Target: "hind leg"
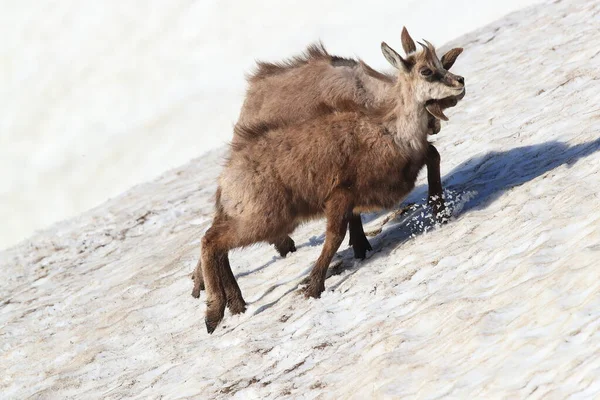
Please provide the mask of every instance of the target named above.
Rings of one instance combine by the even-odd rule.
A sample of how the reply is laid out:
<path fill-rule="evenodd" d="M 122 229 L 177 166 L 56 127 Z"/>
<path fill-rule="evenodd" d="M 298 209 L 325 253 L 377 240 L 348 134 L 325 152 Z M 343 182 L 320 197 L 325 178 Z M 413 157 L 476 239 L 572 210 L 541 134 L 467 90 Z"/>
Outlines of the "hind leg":
<path fill-rule="evenodd" d="M 228 254 L 224 253 L 219 261 L 220 261 L 220 265 L 226 298 L 227 302 L 227 306 L 232 314 L 239 314 L 245 312 L 246 308 L 246 304 L 243 298 L 241 291 L 233 273 L 229 261 Z"/>
<path fill-rule="evenodd" d="M 220 255 L 217 260 L 222 276 L 227 304 L 227 306 L 233 315 L 245 312 L 246 308 L 246 304 L 241 293 L 241 291 L 234 276 L 229 263 L 228 254 L 226 253 Z M 201 264 L 201 260 L 199 260 L 193 275 L 194 285 L 192 296 L 196 298 L 200 298 L 200 292 L 205 289 Z"/>
<path fill-rule="evenodd" d="M 215 221 L 211 227 L 206 233 L 202 240 L 201 263 L 202 272 L 207 298 L 206 302 L 207 306 L 205 318 L 205 322 L 208 333 L 212 333 L 223 318 L 227 300 L 225 285 L 229 280 L 223 276 L 223 261 L 226 256 L 229 249 L 228 242 L 230 241 L 227 223 L 219 222 Z"/>
<path fill-rule="evenodd" d="M 272 242 L 281 257 L 286 257 L 288 253 L 297 251 L 292 237 L 286 236 Z M 194 283 L 192 294 L 193 298 L 199 298 L 201 291 L 205 289 L 201 265 L 201 259 L 199 259 L 195 270 L 192 276 Z M 228 297 L 228 305 L 232 313 L 237 314 L 245 311 L 245 302 L 243 307 L 241 307 L 242 302 L 237 301 L 242 296 L 237 294 L 232 295 L 232 298 L 236 299 L 237 305 L 229 305 L 229 294 Z M 227 270 L 231 271 L 228 258 L 227 256 L 225 261 Z M 233 279 L 232 287 L 237 286 L 237 282 Z M 229 281 L 231 281 L 232 272 L 228 273 Z M 239 292 L 239 286 L 237 290 Z M 369 250 L 371 250 L 369 245 Z"/>
<path fill-rule="evenodd" d="M 308 285 L 305 291 L 306 296 L 318 298 L 324 290 L 324 283 L 328 266 L 343 240 L 348 226 L 348 222 L 352 214 L 352 198 L 350 193 L 344 189 L 337 189 L 327 200 L 325 213 L 327 220 L 327 227 L 325 243 L 320 256 L 311 272 Z"/>
<path fill-rule="evenodd" d="M 193 288 L 192 295 L 195 299 L 200 297 L 200 292 L 205 289 L 204 285 L 204 281 L 202 273 L 202 267 L 201 258 L 197 261 L 197 265 L 193 273 L 192 278 L 194 282 L 194 286 Z"/>
<path fill-rule="evenodd" d="M 371 251 L 372 248 L 364 232 L 361 218 L 360 214 L 352 214 L 349 220 L 349 237 L 350 235 L 349 243 L 353 248 L 354 254 L 355 259 L 365 259 L 367 251 Z"/>
<path fill-rule="evenodd" d="M 280 256 L 285 258 L 289 252 L 295 252 L 296 250 L 295 244 L 292 238 L 288 236 L 278 238 L 269 243 L 274 245 Z"/>
<path fill-rule="evenodd" d="M 256 224 L 254 219 L 250 218 L 250 223 L 234 219 L 222 214 L 216 216 L 212 226 L 206 233 L 202 240 L 202 253 L 201 262 L 207 299 L 207 305 L 205 321 L 208 333 L 212 333 L 223 318 L 226 305 L 228 305 L 232 313 L 237 314 L 245 311 L 246 305 L 234 275 L 229 264 L 228 251 L 234 248 L 251 245 L 251 244 L 272 239 L 271 233 L 275 227 L 268 223 Z"/>

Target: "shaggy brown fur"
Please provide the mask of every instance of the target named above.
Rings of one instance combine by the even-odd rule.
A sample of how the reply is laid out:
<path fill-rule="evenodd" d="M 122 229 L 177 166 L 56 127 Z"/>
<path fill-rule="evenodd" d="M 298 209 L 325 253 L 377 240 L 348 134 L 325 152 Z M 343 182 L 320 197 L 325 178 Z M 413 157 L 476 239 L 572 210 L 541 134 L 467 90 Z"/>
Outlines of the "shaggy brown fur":
<path fill-rule="evenodd" d="M 396 76 L 377 71 L 362 61 L 340 57 L 329 54 L 321 42 L 309 46 L 302 55 L 277 63 L 258 62 L 256 71 L 248 77 L 249 85 L 237 126 L 254 125 L 256 131 L 268 130 L 274 124 L 292 124 L 334 112 L 351 111 L 360 111 L 360 108 L 367 108 L 372 111 L 386 103 L 389 90 L 396 82 Z M 440 172 L 440 156 L 434 146 L 430 145 L 426 162 L 428 174 L 429 201 L 435 217 L 442 216 L 445 208 L 443 199 Z M 355 258 L 365 259 L 367 251 L 373 250 L 364 233 L 360 214 L 350 217 L 349 228 L 350 238 L 349 243 L 353 248 Z M 432 100 L 426 106 L 431 115 L 428 124 L 430 130 L 429 134 L 437 134 L 440 130 L 439 119 L 448 120 L 443 113 L 444 108 L 453 107 L 465 94 L 441 100 Z M 294 241 L 287 236 L 271 242 L 282 257 L 296 250 Z M 445 69 L 449 69 L 464 49 L 454 48 L 446 53 L 441 60 Z M 416 52 L 416 45 L 404 27 L 401 36 L 404 51 L 408 54 Z M 204 286 L 199 262 L 194 275 L 195 285 L 193 296 L 198 297 Z M 238 134 L 243 136 L 248 134 L 244 128 L 236 130 L 232 143 L 234 148 L 244 142 L 244 137 L 238 138 Z"/>
<path fill-rule="evenodd" d="M 290 59 L 275 63 L 259 61 L 257 63 L 257 67 L 254 73 L 248 76 L 248 80 L 250 84 L 254 83 L 260 80 L 284 73 L 297 68 L 319 61 L 324 61 L 334 66 L 354 66 L 357 62 L 354 60 L 330 55 L 325 48 L 321 41 L 310 45 L 307 48 L 303 53 Z"/>
<path fill-rule="evenodd" d="M 377 71 L 360 60 L 349 59 L 329 54 L 321 42 L 309 46 L 306 51 L 299 56 L 277 63 L 259 62 L 256 71 L 248 77 L 249 85 L 238 123 L 247 124 L 276 120 L 296 122 L 311 118 L 320 114 L 319 107 L 327 107 L 331 110 L 340 110 L 340 103 L 353 102 L 369 108 L 375 108 L 385 102 L 389 87 L 394 85 L 396 80 L 395 76 Z M 442 65 L 449 70 L 464 49 L 455 47 L 442 57 Z M 417 50 L 405 27 L 402 33 L 402 40 L 405 51 L 409 54 Z M 439 123 L 433 115 L 430 119 L 432 134 L 439 133 Z M 433 101 L 442 109 L 454 106 L 445 100 L 441 102 Z"/>
<path fill-rule="evenodd" d="M 385 102 L 389 87 L 393 86 L 396 80 L 395 76 L 376 71 L 361 60 L 348 59 L 329 54 L 322 43 L 310 45 L 302 55 L 279 63 L 271 63 L 259 62 L 256 72 L 248 77 L 249 86 L 238 124 L 249 124 L 276 120 L 294 123 L 315 117 L 329 111 L 342 111 L 348 109 L 348 102 L 371 108 L 378 107 Z M 435 100 L 426 106 L 431 115 L 429 119 L 430 134 L 438 134 L 441 128 L 439 119 L 448 120 L 443 113 L 444 108 L 452 107 L 464 96 L 464 92 L 460 97 L 455 96 L 439 101 Z M 350 228 L 350 243 L 353 247 L 356 258 L 365 258 L 366 252 L 372 248 L 365 236 L 360 234 L 363 228 L 352 225 L 362 223 L 359 217 L 351 219 Z M 432 191 L 430 186 L 430 204 L 434 205 L 433 210 L 435 216 L 443 215 L 444 206 L 441 188 L 439 192 Z M 442 57 L 442 63 L 445 69 L 449 69 L 464 49 L 455 47 Z M 408 54 L 416 52 L 416 45 L 404 27 L 401 36 L 404 50 Z M 439 165 L 435 165 L 435 159 L 439 160 L 439 154 L 432 145 L 432 161 L 427 163 L 432 165 L 434 170 L 439 170 Z M 284 256 L 291 250 L 284 247 L 277 250 Z M 441 181 L 440 177 L 428 175 L 435 181 Z M 293 240 L 288 238 L 284 240 L 293 247 Z M 234 135 L 234 145 L 237 140 Z"/>
<path fill-rule="evenodd" d="M 383 54 L 399 71 L 396 83 L 388 89 L 379 105 L 351 111 L 328 113 L 299 123 L 253 124 L 238 124 L 230 157 L 220 177 L 216 213 L 213 223 L 202 240 L 201 267 L 207 294 L 206 326 L 209 333 L 214 330 L 223 317 L 226 305 L 234 313 L 244 312 L 245 303 L 231 270 L 227 254 L 229 250 L 259 242 L 275 243 L 288 235 L 303 221 L 323 216 L 327 218 L 326 238 L 321 255 L 311 273 L 306 291 L 307 296 L 319 297 L 324 288 L 325 275 L 331 259 L 339 247 L 355 210 L 390 209 L 413 189 L 417 175 L 431 150 L 427 140 L 429 115 L 425 108 L 427 101 L 460 94 L 464 89 L 463 79 L 446 71 L 432 49 L 410 55 L 405 59 L 383 43 Z M 432 72 L 442 76 L 433 81 L 424 75 Z"/>

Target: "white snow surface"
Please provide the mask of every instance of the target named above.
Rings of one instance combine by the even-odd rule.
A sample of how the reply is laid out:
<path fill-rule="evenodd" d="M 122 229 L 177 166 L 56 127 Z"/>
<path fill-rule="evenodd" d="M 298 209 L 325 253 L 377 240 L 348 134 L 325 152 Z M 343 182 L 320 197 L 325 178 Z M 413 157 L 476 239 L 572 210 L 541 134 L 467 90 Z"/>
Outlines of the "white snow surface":
<path fill-rule="evenodd" d="M 306 300 L 297 289 L 318 256 L 323 239 L 323 220 L 304 225 L 293 234 L 299 250 L 282 260 L 269 245 L 260 245 L 232 252 L 230 260 L 249 307 L 245 315 L 227 316 L 212 336 L 204 331 L 204 302 L 192 298 L 190 274 L 198 258 L 200 237 L 210 222 L 216 180 L 225 151 L 221 148 L 135 188 L 80 216 L 57 224 L 0 255 L 0 390 L 3 398 L 63 399 L 68 398 L 222 398 L 257 399 L 474 398 L 591 399 L 600 397 L 600 101 L 600 2 L 583 0 L 563 0 L 524 10 L 450 43 L 467 49 L 453 69 L 467 78 L 467 97 L 448 113 L 450 120 L 437 137 L 447 197 L 452 200 L 453 218 L 446 226 L 432 227 L 422 208 L 383 226 L 383 231 L 371 239 L 374 250 L 365 261 L 355 261 L 345 243 L 336 256 L 321 300 Z M 422 175 L 414 192 L 406 201 L 423 204 L 427 189 Z M 366 230 L 377 230 L 385 213 L 365 216 Z"/>
<path fill-rule="evenodd" d="M 507 13 L 541 0 L 469 1 L 415 0 L 328 0 L 278 1 L 202 0 L 90 1 L 68 0 L 4 0 L 0 14 L 0 110 L 0 250 L 31 235 L 35 230 L 87 210 L 139 183 L 154 179 L 160 174 L 228 141 L 239 112 L 245 89 L 244 73 L 252 70 L 255 58 L 277 60 L 297 53 L 309 43 L 321 38 L 332 52 L 343 55 L 358 54 L 378 68 L 386 64 L 378 49 L 381 41 L 398 42 L 402 25 L 406 24 L 416 38 L 424 37 L 439 45 L 493 21 Z"/>

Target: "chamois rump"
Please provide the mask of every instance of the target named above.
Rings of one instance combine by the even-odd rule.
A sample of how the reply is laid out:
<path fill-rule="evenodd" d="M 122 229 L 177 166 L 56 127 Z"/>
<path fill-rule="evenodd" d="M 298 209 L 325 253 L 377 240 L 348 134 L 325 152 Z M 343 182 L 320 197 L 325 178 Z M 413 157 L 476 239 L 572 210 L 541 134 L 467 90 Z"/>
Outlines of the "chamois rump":
<path fill-rule="evenodd" d="M 234 315 L 245 311 L 245 302 L 231 269 L 228 257 L 229 250 L 261 242 L 271 243 L 290 234 L 299 224 L 309 219 L 325 216 L 327 221 L 325 242 L 321 254 L 310 274 L 305 292 L 307 296 L 318 298 L 324 289 L 325 276 L 330 261 L 342 242 L 351 216 L 358 210 L 390 209 L 413 189 L 418 172 L 425 164 L 428 153 L 429 113 L 426 108 L 432 101 L 460 95 L 464 92 L 464 79 L 447 71 L 438 58 L 432 45 L 419 43 L 423 49 L 404 58 L 383 42 L 381 51 L 397 72 L 396 82 L 388 87 L 385 101 L 371 108 L 347 105 L 348 111 L 331 112 L 294 124 L 276 121 L 247 125 L 238 124 L 228 160 L 219 178 L 213 224 L 202 238 L 201 265 L 207 297 L 206 328 L 211 334 L 222 319 L 226 305 Z"/>

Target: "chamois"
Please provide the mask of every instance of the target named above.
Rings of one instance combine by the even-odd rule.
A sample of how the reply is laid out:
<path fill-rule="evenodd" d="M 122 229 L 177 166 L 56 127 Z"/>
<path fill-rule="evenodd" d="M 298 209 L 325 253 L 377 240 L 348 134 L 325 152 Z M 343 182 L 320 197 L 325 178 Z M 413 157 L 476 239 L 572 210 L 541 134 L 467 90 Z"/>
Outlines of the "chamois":
<path fill-rule="evenodd" d="M 321 43 L 308 46 L 304 54 L 282 63 L 275 63 L 258 62 L 258 68 L 248 79 L 249 84 L 238 122 L 242 125 L 250 125 L 261 122 L 276 121 L 292 124 L 315 117 L 326 110 L 341 111 L 348 102 L 371 108 L 375 107 L 386 101 L 389 93 L 389 87 L 394 85 L 396 76 L 378 72 L 362 61 L 330 55 Z M 444 207 L 439 166 L 439 154 L 432 144 L 427 159 L 428 178 L 430 191 L 429 199 L 435 218 L 443 214 Z M 360 214 L 352 216 L 349 223 L 350 243 L 353 247 L 355 258 L 364 259 L 371 247 L 363 231 Z M 434 100 L 426 106 L 430 113 L 429 122 L 430 134 L 437 134 L 440 130 L 440 119 L 447 120 L 442 109 L 454 106 L 464 93 L 460 96 L 454 96 L 441 100 Z M 281 256 L 285 257 L 288 252 L 295 251 L 294 242 L 290 237 L 279 238 L 274 244 Z M 440 59 L 445 69 L 449 70 L 463 50 L 462 48 L 453 48 Z M 404 26 L 401 35 L 403 48 L 407 55 L 416 51 L 415 43 Z"/>
<path fill-rule="evenodd" d="M 343 111 L 348 103 L 372 109 L 388 101 L 389 90 L 395 83 L 396 79 L 394 75 L 381 73 L 373 69 L 361 60 L 345 58 L 329 54 L 321 43 L 308 46 L 304 54 L 280 63 L 258 62 L 258 69 L 247 78 L 249 84 L 237 124 L 243 126 L 264 122 L 275 121 L 293 124 L 321 115 L 327 112 Z M 443 200 L 440 171 L 440 156 L 435 147 L 430 143 L 426 160 L 429 191 L 429 202 L 434 214 L 440 220 L 445 208 Z M 355 258 L 364 259 L 367 252 L 372 249 L 364 233 L 360 214 L 352 214 L 349 220 L 349 228 L 350 244 L 353 248 Z M 441 100 L 432 100 L 426 107 L 430 113 L 428 126 L 431 134 L 437 134 L 440 130 L 440 119 L 447 120 L 442 110 L 453 106 L 464 96 L 464 92 L 459 96 L 454 96 Z M 282 257 L 296 250 L 294 241 L 288 235 L 277 239 L 272 243 Z M 450 69 L 464 49 L 455 47 L 442 56 L 441 63 L 446 70 Z M 417 49 L 414 41 L 404 26 L 401 36 L 403 48 L 406 54 L 414 53 Z M 197 298 L 204 287 L 200 261 L 194 273 L 195 286 L 192 295 Z M 235 134 L 232 142 L 238 143 Z"/>
<path fill-rule="evenodd" d="M 302 222 L 312 218 L 325 216 L 327 221 L 326 238 L 321 254 L 310 274 L 305 292 L 307 296 L 318 298 L 323 290 L 328 265 L 344 238 L 349 220 L 356 210 L 391 209 L 414 188 L 417 175 L 426 162 L 429 146 L 427 139 L 429 119 L 428 102 L 461 95 L 464 91 L 464 79 L 447 71 L 438 58 L 432 45 L 420 43 L 422 51 L 414 52 L 404 58 L 383 42 L 382 51 L 389 63 L 398 70 L 396 82 L 388 87 L 387 100 L 376 107 L 329 113 L 294 124 L 275 121 L 246 126 L 238 124 L 228 160 L 219 178 L 213 223 L 202 238 L 201 265 L 207 297 L 206 328 L 211 334 L 222 319 L 226 305 L 234 315 L 245 311 L 245 302 L 229 264 L 228 250 L 261 242 L 273 242 L 288 235 Z"/>

